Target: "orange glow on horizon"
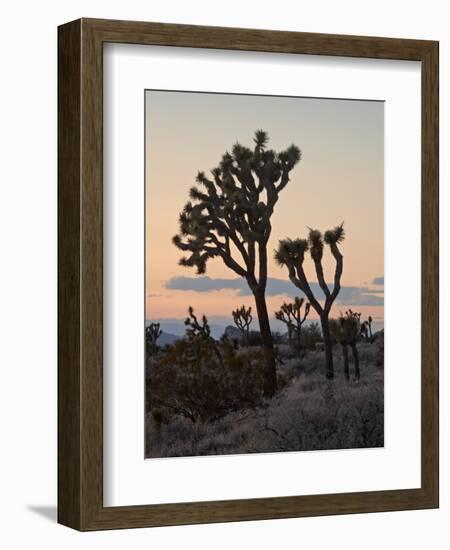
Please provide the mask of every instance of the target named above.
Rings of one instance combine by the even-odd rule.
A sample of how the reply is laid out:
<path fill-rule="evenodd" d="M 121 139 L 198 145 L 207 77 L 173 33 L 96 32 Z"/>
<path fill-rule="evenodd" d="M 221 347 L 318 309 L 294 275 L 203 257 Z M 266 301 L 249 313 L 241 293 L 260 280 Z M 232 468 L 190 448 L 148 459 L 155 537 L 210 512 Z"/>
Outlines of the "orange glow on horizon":
<path fill-rule="evenodd" d="M 276 265 L 273 259 L 273 252 L 279 239 L 305 237 L 310 226 L 324 231 L 345 220 L 346 239 L 340 246 L 345 259 L 342 286 L 377 288 L 371 285 L 372 279 L 384 275 L 384 221 L 383 104 L 377 102 L 274 98 L 197 94 L 184 94 L 173 92 L 147 92 L 146 99 L 146 315 L 147 319 L 184 318 L 189 305 L 211 317 L 231 317 L 231 310 L 242 304 L 254 307 L 252 296 L 240 296 L 236 290 L 220 290 L 205 292 L 169 289 L 165 286 L 172 277 L 195 277 L 195 271 L 178 265 L 181 253 L 170 240 L 178 231 L 178 216 L 187 200 L 198 169 L 207 171 L 217 164 L 221 155 L 238 140 L 245 145 L 251 144 L 254 130 L 263 127 L 268 131 L 273 149 L 281 150 L 293 142 L 302 149 L 302 160 L 292 171 L 290 184 L 281 192 L 272 220 L 272 232 L 268 247 L 269 259 L 269 277 L 288 280 L 286 270 Z M 384 306 L 356 306 L 336 303 L 331 314 L 335 316 L 350 307 L 362 313 L 363 317 L 383 318 Z M 217 259 L 208 262 L 207 277 L 233 280 L 238 276 Z M 327 281 L 333 281 L 334 261 L 327 248 L 324 253 L 324 266 Z M 267 296 L 268 311 L 271 317 L 287 296 Z M 310 282 L 316 282 L 312 262 L 308 256 L 305 266 Z M 311 309 L 310 318 L 316 319 L 317 315 Z"/>

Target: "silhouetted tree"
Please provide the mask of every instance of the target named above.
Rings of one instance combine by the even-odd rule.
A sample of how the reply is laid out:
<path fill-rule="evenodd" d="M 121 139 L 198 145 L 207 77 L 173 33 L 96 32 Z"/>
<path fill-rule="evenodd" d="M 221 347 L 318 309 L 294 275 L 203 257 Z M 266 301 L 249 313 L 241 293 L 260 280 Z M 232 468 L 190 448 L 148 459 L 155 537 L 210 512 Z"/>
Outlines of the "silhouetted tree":
<path fill-rule="evenodd" d="M 368 331 L 367 321 L 363 321 L 365 322 L 361 323 L 361 337 L 367 342 L 369 342 L 369 338 Z"/>
<path fill-rule="evenodd" d="M 367 323 L 368 335 L 370 343 L 373 343 L 372 323 L 373 320 L 371 316 L 369 315 L 367 320 L 366 323 Z"/>
<path fill-rule="evenodd" d="M 349 339 L 350 346 L 352 350 L 355 372 L 355 379 L 360 380 L 359 355 L 357 345 L 358 338 L 360 334 L 360 323 L 361 313 L 353 312 L 350 308 L 345 314 L 346 320 L 348 326 L 347 330 Z"/>
<path fill-rule="evenodd" d="M 173 237 L 173 244 L 188 254 L 179 261 L 182 266 L 196 267 L 198 275 L 205 273 L 208 260 L 219 257 L 226 266 L 246 281 L 254 296 L 266 365 L 265 396 L 273 396 L 277 386 L 274 350 L 265 296 L 267 280 L 267 245 L 271 232 L 271 217 L 281 192 L 289 182 L 291 172 L 302 156 L 299 149 L 295 144 L 278 153 L 266 147 L 269 138 L 266 132 L 259 130 L 254 135 L 255 148 L 251 149 L 236 143 L 230 153 L 226 152 L 218 166 L 211 171 L 212 177 L 208 178 L 204 172 L 199 172 L 196 179 L 198 186 L 191 187 L 190 198 L 179 217 L 180 234 Z"/>
<path fill-rule="evenodd" d="M 320 319 L 325 352 L 326 366 L 326 377 L 331 380 L 334 376 L 332 345 L 329 326 L 329 315 L 332 305 L 339 293 L 341 287 L 340 283 L 343 270 L 343 257 L 337 245 L 345 239 L 343 223 L 333 229 L 326 231 L 324 235 L 318 230 L 310 229 L 308 239 L 289 239 L 281 240 L 275 254 L 275 258 L 279 265 L 287 266 L 291 282 L 304 293 L 314 309 L 318 314 Z M 324 305 L 322 306 L 312 292 L 303 267 L 305 254 L 309 250 L 314 264 L 318 283 L 325 296 Z M 328 245 L 336 263 L 333 288 L 331 291 L 325 281 L 322 263 L 324 243 Z"/>
<path fill-rule="evenodd" d="M 295 298 L 293 303 L 283 303 L 279 311 L 275 312 L 275 318 L 287 325 L 289 340 L 291 344 L 291 336 L 294 332 L 296 336 L 296 350 L 299 355 L 301 351 L 301 334 L 302 326 L 308 316 L 310 309 L 310 303 L 306 302 L 303 315 L 302 314 L 302 307 L 305 301 L 304 298 L 296 297 Z"/>
<path fill-rule="evenodd" d="M 370 315 L 367 320 L 361 323 L 361 335 L 366 342 L 373 343 L 374 340 L 372 330 L 372 323 L 373 319 Z"/>
<path fill-rule="evenodd" d="M 243 305 L 239 308 L 232 311 L 233 320 L 236 325 L 242 333 L 242 340 L 248 347 L 249 341 L 249 328 L 253 318 L 251 314 L 251 307 L 247 308 Z"/>
<path fill-rule="evenodd" d="M 210 327 L 207 318 L 204 314 L 201 319 L 201 323 L 199 322 L 197 317 L 194 313 L 192 306 L 189 306 L 188 311 L 189 316 L 185 319 L 186 333 L 189 339 L 194 341 L 198 338 L 211 342 L 212 345 L 217 358 L 221 366 L 223 366 L 223 359 L 217 343 L 211 335 Z"/>
<path fill-rule="evenodd" d="M 160 323 L 152 323 L 146 327 L 145 332 L 146 351 L 150 355 L 154 354 L 158 349 L 157 345 L 157 341 L 161 334 Z"/>
<path fill-rule="evenodd" d="M 348 346 L 350 346 L 352 350 L 355 373 L 355 380 L 360 380 L 359 356 L 356 344 L 361 332 L 360 313 L 356 313 L 350 309 L 345 312 L 345 316 L 341 314 L 339 318 L 330 320 L 330 327 L 331 333 L 335 340 L 341 345 L 344 367 L 344 373 L 346 380 L 349 380 L 349 369 Z"/>

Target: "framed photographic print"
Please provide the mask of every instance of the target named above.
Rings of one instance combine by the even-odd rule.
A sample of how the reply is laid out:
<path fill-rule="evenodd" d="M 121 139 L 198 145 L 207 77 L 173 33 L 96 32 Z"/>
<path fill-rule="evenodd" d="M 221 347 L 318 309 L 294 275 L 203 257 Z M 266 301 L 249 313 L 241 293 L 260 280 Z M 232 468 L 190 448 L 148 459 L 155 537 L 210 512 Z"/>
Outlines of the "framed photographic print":
<path fill-rule="evenodd" d="M 438 42 L 87 19 L 61 25 L 59 36 L 59 184 L 58 521 L 80 531 L 431 508 L 438 507 Z"/>

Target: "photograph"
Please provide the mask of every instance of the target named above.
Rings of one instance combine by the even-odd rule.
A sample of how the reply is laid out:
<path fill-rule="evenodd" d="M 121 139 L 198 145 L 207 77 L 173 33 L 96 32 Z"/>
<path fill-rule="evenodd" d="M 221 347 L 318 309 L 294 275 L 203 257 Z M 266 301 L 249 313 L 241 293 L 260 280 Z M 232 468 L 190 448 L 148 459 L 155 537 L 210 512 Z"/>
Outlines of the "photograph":
<path fill-rule="evenodd" d="M 145 323 L 145 459 L 177 457 L 378 448 L 384 445 L 384 101 L 158 90 L 145 90 Z"/>

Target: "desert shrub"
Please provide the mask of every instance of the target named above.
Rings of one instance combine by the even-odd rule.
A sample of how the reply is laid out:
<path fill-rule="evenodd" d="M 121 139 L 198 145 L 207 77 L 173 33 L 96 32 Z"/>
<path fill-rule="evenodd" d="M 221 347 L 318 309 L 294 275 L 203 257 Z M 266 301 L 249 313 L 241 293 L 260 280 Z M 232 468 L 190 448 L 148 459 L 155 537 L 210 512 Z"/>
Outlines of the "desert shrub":
<path fill-rule="evenodd" d="M 255 331 L 251 330 L 248 335 L 248 346 L 261 346 L 262 342 L 261 336 L 259 331 Z"/>
<path fill-rule="evenodd" d="M 377 347 L 366 342 L 361 342 L 358 346 L 361 361 L 371 362 L 371 364 L 375 364 L 377 353 Z"/>
<path fill-rule="evenodd" d="M 383 369 L 384 367 L 384 330 L 382 330 L 377 333 L 376 334 L 374 339 L 376 346 L 375 344 L 376 354 L 375 363 L 378 368 Z"/>
<path fill-rule="evenodd" d="M 279 347 L 284 362 L 277 367 L 279 392 L 271 399 L 262 399 L 262 379 L 256 382 L 260 388 L 254 400 L 247 400 L 251 405 L 241 407 L 242 398 L 236 399 L 236 406 L 230 408 L 226 414 L 218 416 L 197 415 L 195 422 L 181 413 L 174 414 L 173 410 L 160 405 L 148 410 L 146 426 L 146 456 L 151 457 L 208 455 L 242 453 L 378 447 L 384 445 L 384 408 L 383 404 L 384 372 L 376 363 L 378 345 L 376 340 L 373 344 L 362 342 L 358 345 L 361 358 L 361 369 L 364 375 L 359 382 L 346 382 L 344 378 L 341 353 L 336 350 L 336 377 L 331 382 L 323 379 L 324 356 L 322 352 L 309 351 L 301 358 L 286 358 L 284 353 L 288 348 L 287 343 Z M 240 358 L 249 366 L 242 369 L 244 391 L 253 391 L 251 386 L 255 386 L 254 378 L 262 365 L 260 349 L 246 348 L 230 352 L 233 358 Z M 219 343 L 225 366 L 229 364 L 229 354 L 226 345 Z M 160 351 L 158 355 L 151 358 L 151 363 L 158 362 L 165 352 Z M 220 392 L 211 396 L 212 402 L 222 399 Z M 174 384 L 172 375 L 168 373 L 168 385 Z M 177 368 L 182 369 L 182 358 L 180 354 Z M 177 381 L 180 390 L 176 395 L 185 391 Z M 229 390 L 229 395 L 240 393 Z M 228 408 L 220 405 L 223 412 Z M 179 353 L 172 349 L 173 356 Z M 212 366 L 215 373 L 218 366 Z"/>
<path fill-rule="evenodd" d="M 240 346 L 244 346 L 246 344 L 245 343 L 242 338 L 232 338 L 227 335 L 228 334 L 223 334 L 220 338 L 221 343 L 226 344 L 230 344 L 236 352 L 238 350 Z"/>
<path fill-rule="evenodd" d="M 322 342 L 322 335 L 318 323 L 314 322 L 303 328 L 302 333 L 302 347 L 310 350 L 314 350 L 317 342 Z"/>
<path fill-rule="evenodd" d="M 301 375 L 273 399 L 254 409 L 232 412 L 214 422 L 200 421 L 193 423 L 179 415 L 174 415 L 169 422 L 161 427 L 151 418 L 147 423 L 147 456 L 187 456 L 244 453 L 381 447 L 384 443 L 384 416 L 382 379 L 374 379 L 369 383 L 348 384 L 344 381 L 329 383 L 318 375 Z M 159 435 L 163 429 L 163 438 Z"/>
<path fill-rule="evenodd" d="M 241 350 L 238 354 L 231 343 L 226 341 L 217 342 L 212 339 L 195 336 L 187 340 L 180 340 L 169 346 L 152 359 L 148 367 L 147 380 L 148 393 L 147 398 L 147 409 L 162 411 L 162 423 L 175 414 L 188 419 L 192 422 L 203 421 L 212 422 L 233 411 L 255 407 L 262 402 L 263 394 L 264 363 L 260 350 Z"/>
<path fill-rule="evenodd" d="M 259 348 L 262 344 L 262 341 L 260 331 L 249 331 L 248 336 L 245 342 L 248 342 L 248 346 L 254 347 L 258 346 Z M 279 332 L 272 332 L 272 340 L 274 345 L 280 344 L 284 342 L 283 338 Z M 244 342 L 241 343 L 244 344 Z"/>
<path fill-rule="evenodd" d="M 284 343 L 284 339 L 282 335 L 277 331 L 276 332 L 272 332 L 272 337 L 274 345 L 279 345 Z"/>
<path fill-rule="evenodd" d="M 293 346 L 289 346 L 289 344 L 283 343 L 279 345 L 278 346 L 279 354 L 282 359 L 289 359 L 298 358 L 298 354 L 296 350 Z"/>

